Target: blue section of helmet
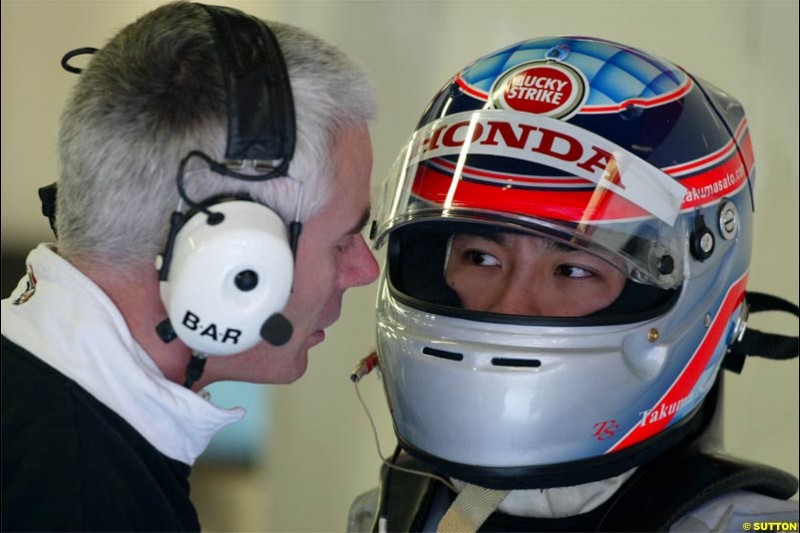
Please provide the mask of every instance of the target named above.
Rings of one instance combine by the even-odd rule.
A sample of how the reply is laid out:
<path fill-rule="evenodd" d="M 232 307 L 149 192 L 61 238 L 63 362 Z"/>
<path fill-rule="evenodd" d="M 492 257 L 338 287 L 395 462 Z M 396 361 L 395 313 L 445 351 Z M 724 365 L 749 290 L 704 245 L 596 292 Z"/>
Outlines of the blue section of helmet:
<path fill-rule="evenodd" d="M 706 82 L 696 79 L 694 87 L 678 100 L 644 109 L 633 119 L 621 113 L 580 113 L 567 120 L 571 123 L 608 139 L 655 166 L 663 168 L 699 159 L 721 148 L 728 142 L 745 114 L 739 102 Z M 640 51 L 611 43 L 579 38 L 547 38 L 522 42 L 480 59 L 462 71 L 461 76 L 471 87 L 488 92 L 497 78 L 509 69 L 529 61 L 545 59 L 549 50 L 563 43 L 570 47 L 565 61 L 583 72 L 591 86 L 588 104 L 594 105 L 614 105 L 633 97 L 651 98 L 670 93 L 686 81 L 687 74 L 671 64 L 648 56 Z M 461 90 L 458 84 L 452 83 L 435 96 L 419 122 L 420 127 L 444 116 L 483 108 L 486 102 Z M 502 171 L 535 175 L 563 175 L 555 170 L 515 160 L 492 163 L 492 167 Z"/>
<path fill-rule="evenodd" d="M 726 110 L 725 118 L 730 127 L 723 126 L 704 94 L 696 87 L 681 99 L 667 104 L 644 109 L 639 117 L 634 120 L 626 120 L 618 113 L 590 114 L 578 114 L 569 119 L 570 123 L 608 139 L 655 166 L 662 168 L 701 158 L 722 147 L 730 140 L 732 131 L 743 117 L 743 109 L 734 99 L 719 108 Z M 435 97 L 419 122 L 418 127 L 452 114 L 481 109 L 485 103 L 458 90 L 450 90 L 449 85 Z M 506 172 L 535 175 L 564 175 L 564 173 L 550 168 L 514 159 L 507 158 L 501 161 L 492 161 L 491 168 Z M 474 166 L 480 166 L 474 159 L 467 163 Z"/>
<path fill-rule="evenodd" d="M 505 72 L 527 62 L 547 59 L 547 52 L 555 46 L 568 45 L 569 54 L 564 61 L 582 71 L 589 82 L 589 95 L 586 105 L 604 105 L 617 104 L 632 98 L 649 98 L 666 94 L 678 88 L 686 80 L 686 75 L 671 63 L 658 61 L 635 50 L 611 43 L 599 41 L 574 38 L 550 38 L 522 42 L 480 59 L 464 70 L 460 75 L 468 84 L 479 90 L 488 92 L 497 78 Z"/>
<path fill-rule="evenodd" d="M 567 62 L 574 66 L 584 74 L 591 84 L 592 81 L 598 73 L 607 63 L 602 59 L 587 55 L 580 54 L 578 55 L 572 55 L 568 58 Z"/>
<path fill-rule="evenodd" d="M 606 63 L 603 67 L 597 74 L 592 81 L 592 90 L 586 105 L 594 105 L 598 104 L 596 96 L 600 93 L 613 103 L 619 103 L 633 96 L 643 96 L 646 85 L 634 76 L 618 68 L 610 63 Z"/>
<path fill-rule="evenodd" d="M 471 73 L 470 78 L 475 82 L 466 80 L 477 88 L 488 92 L 495 79 L 503 72 L 507 69 L 507 55 L 498 55 L 479 61 L 467 70 Z"/>

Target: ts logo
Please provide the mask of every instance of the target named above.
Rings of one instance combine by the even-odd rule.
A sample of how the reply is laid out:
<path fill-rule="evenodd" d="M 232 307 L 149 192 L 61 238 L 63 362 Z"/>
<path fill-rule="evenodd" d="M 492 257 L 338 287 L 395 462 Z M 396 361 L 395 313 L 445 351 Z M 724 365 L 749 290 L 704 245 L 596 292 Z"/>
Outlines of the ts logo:
<path fill-rule="evenodd" d="M 617 430 L 619 430 L 619 426 L 614 419 L 606 421 L 600 422 L 593 425 L 593 429 L 595 429 L 594 435 L 598 441 L 601 441 L 613 437 Z"/>

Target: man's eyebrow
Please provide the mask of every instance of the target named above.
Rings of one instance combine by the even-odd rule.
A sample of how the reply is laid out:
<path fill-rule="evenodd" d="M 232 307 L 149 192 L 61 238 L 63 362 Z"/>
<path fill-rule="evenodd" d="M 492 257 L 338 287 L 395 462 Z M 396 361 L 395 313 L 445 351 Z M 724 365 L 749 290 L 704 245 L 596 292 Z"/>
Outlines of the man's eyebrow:
<path fill-rule="evenodd" d="M 346 234 L 353 235 L 360 233 L 364 228 L 370 220 L 371 214 L 370 207 L 366 207 L 358 221 Z"/>

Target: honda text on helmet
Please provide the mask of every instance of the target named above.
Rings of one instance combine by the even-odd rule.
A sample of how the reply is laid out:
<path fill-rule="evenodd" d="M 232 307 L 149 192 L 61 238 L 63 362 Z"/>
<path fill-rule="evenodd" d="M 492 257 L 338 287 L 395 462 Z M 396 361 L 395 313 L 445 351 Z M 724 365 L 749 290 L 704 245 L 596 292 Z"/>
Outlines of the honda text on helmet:
<path fill-rule="evenodd" d="M 563 37 L 528 40 L 482 58 L 456 74 L 434 97 L 387 178 L 374 231 L 375 248 L 387 245 L 387 263 L 378 297 L 378 352 L 395 429 L 403 447 L 447 475 L 485 486 L 503 488 L 563 486 L 607 478 L 648 460 L 686 436 L 717 376 L 728 348 L 745 329 L 745 296 L 752 237 L 754 159 L 744 108 L 732 97 L 670 63 L 625 46 L 598 39 Z M 557 279 L 549 285 L 537 285 L 529 258 L 553 258 L 539 265 Z"/>

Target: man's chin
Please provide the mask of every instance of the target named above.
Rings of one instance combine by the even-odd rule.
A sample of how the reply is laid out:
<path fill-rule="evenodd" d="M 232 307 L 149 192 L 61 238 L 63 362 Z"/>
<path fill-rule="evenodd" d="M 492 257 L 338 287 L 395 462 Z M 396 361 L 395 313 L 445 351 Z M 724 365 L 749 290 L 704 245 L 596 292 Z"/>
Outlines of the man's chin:
<path fill-rule="evenodd" d="M 301 378 L 306 372 L 308 365 L 308 351 L 305 346 L 298 349 L 289 359 L 276 361 L 274 367 L 264 369 L 264 379 L 259 382 L 269 384 L 289 384 L 294 382 Z"/>
<path fill-rule="evenodd" d="M 288 384 L 296 381 L 302 377 L 306 372 L 308 365 L 308 350 L 305 348 L 300 348 L 296 354 L 293 357 L 291 361 L 292 364 L 287 368 L 284 374 L 285 379 L 276 383 Z"/>
<path fill-rule="evenodd" d="M 308 364 L 308 353 L 309 343 L 307 342 L 300 347 L 293 350 L 264 350 L 263 348 L 251 350 L 239 355 L 230 357 L 210 358 L 206 367 L 205 384 L 217 381 L 240 381 L 261 384 L 288 384 L 296 381 L 305 374 Z"/>

